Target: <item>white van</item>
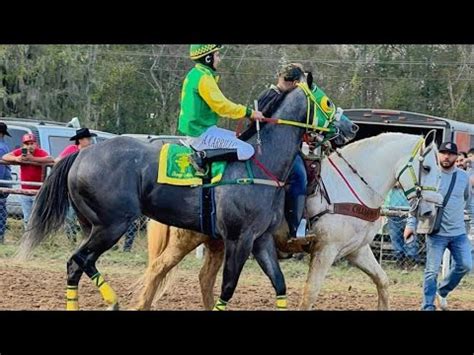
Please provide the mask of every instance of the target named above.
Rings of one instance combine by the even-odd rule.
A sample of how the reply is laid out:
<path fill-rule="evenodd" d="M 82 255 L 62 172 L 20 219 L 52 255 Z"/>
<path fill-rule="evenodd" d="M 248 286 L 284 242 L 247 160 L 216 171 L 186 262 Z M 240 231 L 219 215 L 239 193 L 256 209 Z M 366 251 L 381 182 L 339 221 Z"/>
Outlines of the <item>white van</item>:
<path fill-rule="evenodd" d="M 64 148 L 72 143 L 69 138 L 76 134 L 76 128 L 68 127 L 66 123 L 33 119 L 11 118 L 0 118 L 0 121 L 6 123 L 11 137 L 5 135 L 5 141 L 11 151 L 22 146 L 21 140 L 23 135 L 29 133 L 33 134 L 37 138 L 38 146 L 48 152 L 52 157 L 56 158 Z M 7 200 L 7 208 L 9 215 L 21 216 L 22 212 L 19 200 L 19 195 L 10 194 Z M 98 136 L 93 138 L 95 143 L 118 136 L 111 133 L 93 130 L 89 130 Z M 12 180 L 19 180 L 19 165 L 11 165 Z M 13 185 L 14 188 L 20 185 Z"/>

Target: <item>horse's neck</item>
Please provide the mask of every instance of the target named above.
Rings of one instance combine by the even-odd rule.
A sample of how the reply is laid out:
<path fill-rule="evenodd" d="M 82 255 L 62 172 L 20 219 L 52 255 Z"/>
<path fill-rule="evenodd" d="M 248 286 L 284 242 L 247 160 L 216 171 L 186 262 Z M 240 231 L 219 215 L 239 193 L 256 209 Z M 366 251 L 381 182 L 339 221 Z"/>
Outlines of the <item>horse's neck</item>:
<path fill-rule="evenodd" d="M 262 149 L 263 153 L 260 158 L 256 152 L 257 159 L 261 160 L 270 170 L 278 173 L 280 178 L 284 177 L 280 174 L 286 174 L 292 161 L 293 161 L 295 155 L 299 148 L 299 140 L 300 142 L 299 133 L 300 129 L 289 126 L 278 126 L 280 127 L 266 125 L 267 130 L 262 135 Z"/>
<path fill-rule="evenodd" d="M 286 179 L 295 155 L 299 149 L 299 145 L 302 129 L 293 126 L 283 125 L 277 125 L 268 123 L 261 129 L 260 136 L 262 143 L 262 153 L 260 156 L 256 148 L 255 156 L 258 160 L 263 163 L 265 167 L 281 180 Z M 275 112 L 276 117 L 287 119 L 295 119 L 305 113 L 306 107 L 300 107 L 301 105 L 296 104 L 297 95 L 288 94 Z M 257 135 L 255 133 L 247 142 L 256 146 Z M 256 171 L 257 175 L 262 174 Z"/>
<path fill-rule="evenodd" d="M 344 177 L 362 201 L 368 206 L 374 208 L 378 208 L 383 204 L 384 198 L 395 183 L 395 179 L 396 171 L 400 164 L 401 159 L 408 158 L 410 153 L 413 149 L 419 137 L 407 135 L 392 135 L 390 136 L 377 137 L 370 140 L 366 140 L 355 143 L 341 150 L 342 155 L 357 171 L 365 180 L 370 187 L 364 184 L 361 180 L 340 157 L 333 153 L 330 158 L 341 172 Z M 343 179 L 332 166 L 326 158 L 322 165 L 322 177 L 327 189 L 332 202 L 351 202 L 360 203 L 351 191 Z"/>

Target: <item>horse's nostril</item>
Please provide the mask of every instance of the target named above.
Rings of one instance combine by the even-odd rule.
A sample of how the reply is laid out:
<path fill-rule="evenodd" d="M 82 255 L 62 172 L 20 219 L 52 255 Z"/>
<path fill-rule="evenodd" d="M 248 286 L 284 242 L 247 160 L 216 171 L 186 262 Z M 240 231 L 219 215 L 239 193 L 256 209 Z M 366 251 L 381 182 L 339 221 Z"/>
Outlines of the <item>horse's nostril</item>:
<path fill-rule="evenodd" d="M 359 128 L 359 126 L 355 124 L 353 124 L 352 127 L 352 132 L 354 133 L 358 132 Z"/>

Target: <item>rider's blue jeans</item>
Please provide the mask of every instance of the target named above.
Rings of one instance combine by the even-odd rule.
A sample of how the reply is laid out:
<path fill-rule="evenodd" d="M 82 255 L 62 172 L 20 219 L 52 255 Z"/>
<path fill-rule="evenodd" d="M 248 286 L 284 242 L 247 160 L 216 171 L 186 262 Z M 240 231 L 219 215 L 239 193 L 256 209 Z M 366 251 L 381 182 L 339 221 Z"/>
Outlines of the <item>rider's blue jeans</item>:
<path fill-rule="evenodd" d="M 292 167 L 288 180 L 289 186 L 288 192 L 288 197 L 292 198 L 296 198 L 297 196 L 306 195 L 307 183 L 307 177 L 305 165 L 304 161 L 301 156 L 297 154 Z"/>

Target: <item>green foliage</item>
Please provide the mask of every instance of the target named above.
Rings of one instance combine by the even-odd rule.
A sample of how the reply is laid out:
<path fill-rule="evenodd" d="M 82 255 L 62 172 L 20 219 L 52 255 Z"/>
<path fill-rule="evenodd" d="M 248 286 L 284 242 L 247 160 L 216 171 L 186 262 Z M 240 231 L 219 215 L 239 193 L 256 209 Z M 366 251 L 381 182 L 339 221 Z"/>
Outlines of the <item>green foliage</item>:
<path fill-rule="evenodd" d="M 0 116 L 44 118 L 68 122 L 72 117 L 78 116 L 84 126 L 120 133 L 175 134 L 182 81 L 193 63 L 188 57 L 189 45 L 0 45 Z M 276 81 L 277 68 L 284 62 L 297 61 L 313 72 L 315 80 L 338 105 L 344 108 L 381 108 L 405 110 L 436 115 L 469 122 L 473 121 L 473 71 L 474 47 L 469 45 L 228 45 L 222 50 L 223 60 L 219 71 L 221 75 L 220 86 L 225 95 L 234 102 L 250 105 L 269 84 Z M 236 121 L 222 120 L 221 125 L 231 129 Z"/>

